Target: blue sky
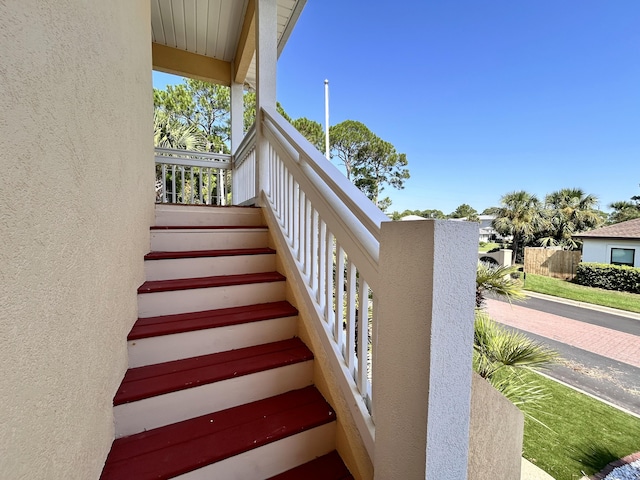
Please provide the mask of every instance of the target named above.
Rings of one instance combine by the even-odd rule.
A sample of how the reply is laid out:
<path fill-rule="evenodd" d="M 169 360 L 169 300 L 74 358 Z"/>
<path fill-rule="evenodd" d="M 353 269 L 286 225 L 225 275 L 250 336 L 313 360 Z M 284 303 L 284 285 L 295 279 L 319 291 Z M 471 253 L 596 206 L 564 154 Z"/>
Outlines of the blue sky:
<path fill-rule="evenodd" d="M 500 197 L 507 192 L 524 189 L 541 197 L 562 187 L 578 187 L 598 196 L 603 210 L 611 203 L 640 193 L 640 0 L 473 0 L 393 2 L 376 1 L 308 0 L 278 64 L 278 99 L 292 118 L 304 116 L 324 124 L 324 78 L 330 81 L 331 125 L 349 119 L 361 121 L 380 137 L 394 144 L 397 150 L 407 154 L 411 176 L 403 190 L 384 189 L 394 202 L 389 210 L 439 209 L 448 214 L 463 202 L 479 210 L 499 204 Z M 156 86 L 162 87 L 163 80 L 155 74 Z"/>

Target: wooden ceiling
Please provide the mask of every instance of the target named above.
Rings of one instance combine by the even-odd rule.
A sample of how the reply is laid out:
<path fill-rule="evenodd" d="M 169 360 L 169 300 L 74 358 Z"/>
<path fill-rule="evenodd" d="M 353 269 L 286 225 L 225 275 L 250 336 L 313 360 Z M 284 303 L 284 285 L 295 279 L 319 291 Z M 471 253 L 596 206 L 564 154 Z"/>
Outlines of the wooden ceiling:
<path fill-rule="evenodd" d="M 255 85 L 255 2 L 260 0 L 151 0 L 151 19 L 154 65 L 154 69 L 204 79 L 228 85 L 232 79 L 239 83 Z M 277 32 L 278 44 L 278 54 L 282 51 L 306 0 L 277 0 L 278 26 Z"/>

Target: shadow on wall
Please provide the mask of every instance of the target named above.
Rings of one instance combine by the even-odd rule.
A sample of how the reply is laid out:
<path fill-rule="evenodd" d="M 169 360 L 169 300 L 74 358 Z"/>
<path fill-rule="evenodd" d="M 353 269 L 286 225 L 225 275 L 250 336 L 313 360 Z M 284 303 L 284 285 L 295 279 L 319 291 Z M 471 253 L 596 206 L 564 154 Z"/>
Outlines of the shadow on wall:
<path fill-rule="evenodd" d="M 502 249 L 495 252 L 487 253 L 489 252 L 481 252 L 478 254 L 479 260 L 487 263 L 494 266 L 512 266 L 512 250 L 506 249 Z"/>

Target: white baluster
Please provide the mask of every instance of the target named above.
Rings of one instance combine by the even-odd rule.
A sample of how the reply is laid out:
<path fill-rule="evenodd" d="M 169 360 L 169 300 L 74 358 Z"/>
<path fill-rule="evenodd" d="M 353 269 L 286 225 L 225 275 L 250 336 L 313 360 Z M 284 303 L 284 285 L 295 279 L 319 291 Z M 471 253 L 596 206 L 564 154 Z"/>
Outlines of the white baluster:
<path fill-rule="evenodd" d="M 176 165 L 172 165 L 171 167 L 172 175 L 172 193 L 171 197 L 172 199 L 172 203 L 176 204 L 176 174 L 175 176 L 176 170 Z"/>
<path fill-rule="evenodd" d="M 319 217 L 319 233 L 318 237 L 319 241 L 318 250 L 318 287 L 316 299 L 320 310 L 324 312 L 324 304 L 326 296 L 325 290 L 326 286 L 326 278 L 327 274 L 326 265 L 326 236 L 327 230 L 326 223 Z M 326 315 L 324 315 L 324 319 L 326 322 Z"/>
<path fill-rule="evenodd" d="M 368 370 L 367 366 L 368 354 L 368 333 L 369 323 L 368 319 L 369 299 L 368 295 L 369 291 L 367 283 L 361 275 L 359 279 L 359 292 L 358 297 L 359 301 L 358 328 L 357 368 L 358 372 L 356 379 L 358 389 L 365 397 L 366 391 L 367 376 Z"/>
<path fill-rule="evenodd" d="M 356 367 L 355 360 L 355 336 L 356 314 L 357 303 L 356 292 L 356 268 L 352 261 L 347 257 L 347 289 L 346 298 L 347 302 L 346 329 L 346 336 L 345 357 L 349 372 L 355 377 L 355 371 Z"/>
<path fill-rule="evenodd" d="M 162 177 L 161 181 L 162 189 L 162 203 L 167 203 L 166 186 L 166 164 L 163 163 L 162 166 L 161 171 Z"/>
<path fill-rule="evenodd" d="M 180 203 L 186 203 L 184 195 L 185 195 L 185 166 L 181 166 L 180 168 L 181 174 L 181 186 Z"/>
<path fill-rule="evenodd" d="M 334 339 L 344 357 L 344 330 L 343 326 L 344 322 L 344 301 L 345 279 L 344 272 L 345 268 L 344 259 L 344 251 L 336 240 L 336 265 L 335 298 L 335 311 Z"/>
<path fill-rule="evenodd" d="M 333 301 L 334 289 L 334 241 L 333 236 L 328 227 L 326 225 L 325 254 L 325 260 L 326 264 L 325 268 L 326 280 L 326 285 L 325 310 L 324 315 L 330 329 L 334 327 Z"/>

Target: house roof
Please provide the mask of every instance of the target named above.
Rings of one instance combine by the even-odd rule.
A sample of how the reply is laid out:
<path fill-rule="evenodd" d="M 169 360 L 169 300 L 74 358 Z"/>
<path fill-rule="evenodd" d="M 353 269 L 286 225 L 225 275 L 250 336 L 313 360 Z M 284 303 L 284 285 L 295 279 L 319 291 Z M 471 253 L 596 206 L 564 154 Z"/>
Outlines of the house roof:
<path fill-rule="evenodd" d="M 227 85 L 233 81 L 255 86 L 256 73 L 255 64 L 255 24 L 256 0 L 175 0 L 169 1 L 151 0 L 151 27 L 153 51 L 154 69 L 168 73 L 183 74 Z M 278 55 L 281 53 L 307 0 L 277 0 L 277 41 Z"/>
<path fill-rule="evenodd" d="M 623 239 L 640 239 L 640 218 L 631 220 L 589 231 L 573 235 L 575 238 L 600 238 Z"/>

